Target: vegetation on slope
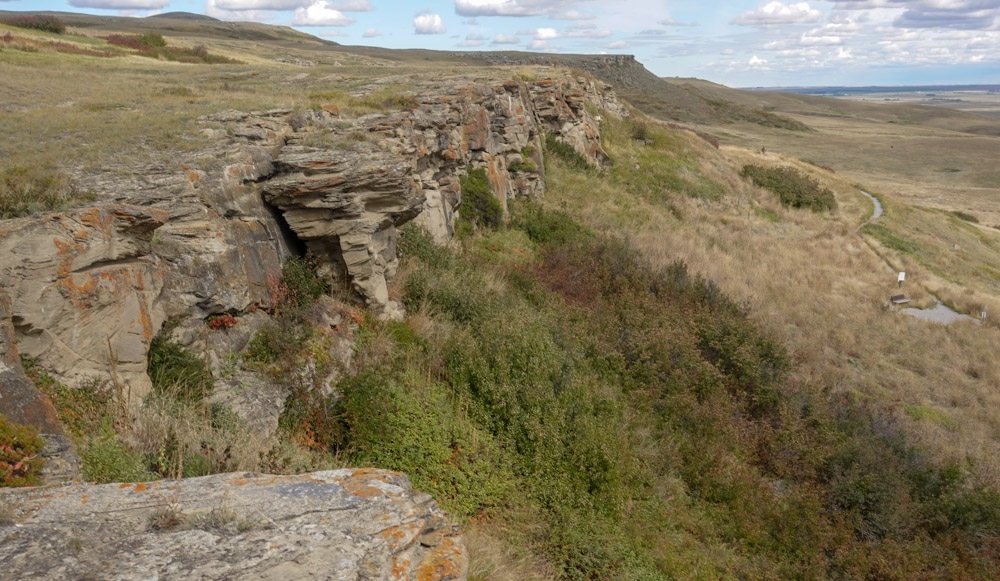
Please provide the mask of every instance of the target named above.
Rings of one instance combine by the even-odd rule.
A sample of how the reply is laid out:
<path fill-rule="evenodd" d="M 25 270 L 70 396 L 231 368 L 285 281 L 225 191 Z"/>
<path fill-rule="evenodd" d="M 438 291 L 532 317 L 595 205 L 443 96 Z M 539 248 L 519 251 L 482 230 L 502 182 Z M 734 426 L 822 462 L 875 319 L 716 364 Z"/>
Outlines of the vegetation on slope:
<path fill-rule="evenodd" d="M 778 196 L 782 204 L 795 208 L 807 208 L 816 212 L 836 210 L 837 205 L 833 192 L 826 188 L 822 188 L 815 180 L 793 168 L 787 167 L 769 167 L 752 164 L 743 166 L 741 175 L 750 178 L 754 184 L 772 191 Z"/>

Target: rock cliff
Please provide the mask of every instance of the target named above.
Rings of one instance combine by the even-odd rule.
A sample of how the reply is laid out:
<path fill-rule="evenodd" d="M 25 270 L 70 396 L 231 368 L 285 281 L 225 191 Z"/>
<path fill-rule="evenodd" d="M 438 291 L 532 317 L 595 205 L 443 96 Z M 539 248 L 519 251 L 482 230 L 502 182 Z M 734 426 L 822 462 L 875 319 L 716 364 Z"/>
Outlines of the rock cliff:
<path fill-rule="evenodd" d="M 17 579 L 55 580 L 70 579 L 255 579 L 380 580 L 447 581 L 467 578 L 468 558 L 456 527 L 450 524 L 430 496 L 413 490 L 404 474 L 371 469 L 345 469 L 294 476 L 226 474 L 171 481 L 0 490 L 0 504 L 11 509 L 0 524 L 0 559 L 5 575 Z"/>
<path fill-rule="evenodd" d="M 316 111 L 223 112 L 201 119 L 212 145 L 208 150 L 179 156 L 176 166 L 129 167 L 129 171 L 77 176 L 77 187 L 97 194 L 99 202 L 90 207 L 0 222 L 0 289 L 11 299 L 6 321 L 15 330 L 19 353 L 33 357 L 56 377 L 72 386 L 94 376 L 123 382 L 136 400 L 150 389 L 145 370 L 150 339 L 168 318 L 179 321 L 175 335 L 186 344 L 210 351 L 205 335 L 204 317 L 225 312 L 238 313 L 268 301 L 268 286 L 289 256 L 309 249 L 319 258 L 322 274 L 339 287 L 347 288 L 382 317 L 401 317 L 402 308 L 388 298 L 388 288 L 397 267 L 396 227 L 415 219 L 442 245 L 450 240 L 461 199 L 459 178 L 471 168 L 486 168 L 494 192 L 504 207 L 510 198 L 544 194 L 542 134 L 550 134 L 574 147 L 597 167 L 610 163 L 600 144 L 599 123 L 586 104 L 625 114 L 609 87 L 593 80 L 569 77 L 543 81 L 455 82 L 447 87 L 423 90 L 404 109 L 348 119 L 333 102 Z M 200 168 L 197 160 L 222 160 Z"/>

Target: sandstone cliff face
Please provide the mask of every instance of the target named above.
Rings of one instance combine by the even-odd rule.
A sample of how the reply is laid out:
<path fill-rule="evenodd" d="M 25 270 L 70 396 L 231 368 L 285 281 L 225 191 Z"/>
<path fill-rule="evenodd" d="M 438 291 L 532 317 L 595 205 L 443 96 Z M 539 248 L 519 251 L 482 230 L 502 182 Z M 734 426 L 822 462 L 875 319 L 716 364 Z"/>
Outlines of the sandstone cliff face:
<path fill-rule="evenodd" d="M 125 176 L 80 175 L 78 187 L 100 194 L 96 206 L 0 223 L 0 288 L 12 301 L 6 320 L 15 330 L 18 349 L 71 386 L 93 376 L 125 382 L 136 401 L 150 389 L 145 370 L 149 341 L 168 317 L 180 321 L 174 336 L 201 353 L 211 348 L 203 320 L 207 315 L 242 311 L 268 301 L 268 288 L 289 256 L 308 248 L 319 258 L 322 274 L 340 288 L 348 288 L 380 316 L 400 318 L 403 309 L 389 299 L 388 288 L 397 268 L 396 227 L 415 219 L 443 245 L 450 240 L 461 197 L 459 178 L 473 168 L 485 168 L 499 200 L 544 194 L 542 133 L 549 133 L 571 145 L 598 167 L 610 162 L 600 145 L 599 124 L 585 104 L 625 113 L 608 87 L 586 79 L 565 78 L 540 82 L 456 83 L 444 88 L 424 91 L 408 109 L 348 119 L 340 117 L 334 105 L 303 113 L 278 110 L 252 113 L 228 111 L 201 119 L 215 145 L 211 150 L 178 157 L 178 166 L 134 168 Z M 197 159 L 222 161 L 200 166 Z"/>
<path fill-rule="evenodd" d="M 413 490 L 404 474 L 372 469 L 345 469 L 294 476 L 225 474 L 175 481 L 0 490 L 0 504 L 11 508 L 13 522 L 0 523 L 0 560 L 6 575 L 16 579 L 58 580 L 67 579 L 273 579 L 450 581 L 467 578 L 468 558 L 456 526 L 450 525 L 431 497 Z"/>

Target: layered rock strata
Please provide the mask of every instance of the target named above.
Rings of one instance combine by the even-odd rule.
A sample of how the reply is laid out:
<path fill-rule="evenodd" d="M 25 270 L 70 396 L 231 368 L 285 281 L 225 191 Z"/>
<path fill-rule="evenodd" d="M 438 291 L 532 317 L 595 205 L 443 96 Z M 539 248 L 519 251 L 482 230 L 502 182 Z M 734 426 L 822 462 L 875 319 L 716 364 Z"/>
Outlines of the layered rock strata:
<path fill-rule="evenodd" d="M 397 227 L 415 219 L 442 245 L 450 240 L 461 199 L 460 178 L 472 168 L 485 168 L 494 192 L 505 208 L 510 198 L 543 194 L 543 133 L 571 144 L 596 167 L 610 163 L 600 144 L 599 121 L 587 107 L 625 112 L 608 87 L 579 77 L 547 81 L 455 84 L 442 89 L 422 91 L 405 109 L 346 119 L 332 103 L 316 111 L 223 112 L 201 119 L 210 148 L 178 159 L 176 166 L 129 167 L 127 171 L 78 176 L 77 187 L 96 193 L 101 202 L 89 208 L 0 222 L 0 289 L 11 298 L 8 322 L 14 327 L 20 352 L 38 359 L 40 365 L 71 386 L 95 378 L 123 383 L 137 401 L 150 389 L 145 372 L 149 341 L 167 318 L 176 320 L 175 337 L 215 362 L 228 354 L 216 353 L 203 321 L 212 314 L 245 312 L 254 305 L 266 305 L 284 260 L 296 253 L 311 249 L 320 262 L 322 274 L 338 287 L 350 289 L 381 317 L 402 317 L 402 308 L 389 298 L 389 286 L 397 268 Z"/>

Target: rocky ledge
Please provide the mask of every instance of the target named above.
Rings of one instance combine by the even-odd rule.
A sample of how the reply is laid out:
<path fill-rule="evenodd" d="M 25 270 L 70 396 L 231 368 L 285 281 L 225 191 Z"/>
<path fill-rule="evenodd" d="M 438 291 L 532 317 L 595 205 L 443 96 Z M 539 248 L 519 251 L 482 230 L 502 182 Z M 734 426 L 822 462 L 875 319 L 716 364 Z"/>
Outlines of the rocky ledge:
<path fill-rule="evenodd" d="M 455 526 L 449 524 L 430 496 L 413 490 L 404 474 L 372 469 L 343 469 L 293 476 L 226 474 L 181 480 L 99 485 L 76 485 L 0 491 L 0 506 L 9 507 L 0 521 L 0 567 L 10 578 L 46 580 L 77 579 L 144 579 L 370 580 L 381 579 L 430 580 L 466 580 L 468 564 L 465 546 Z"/>

